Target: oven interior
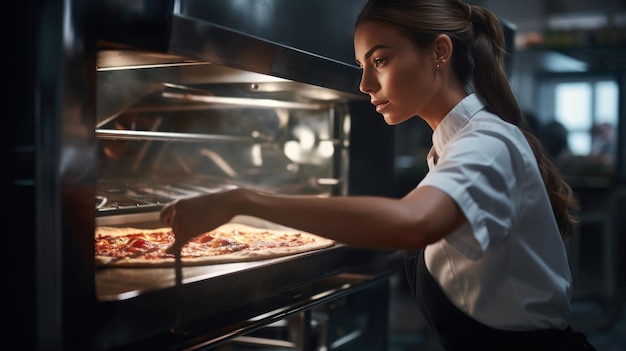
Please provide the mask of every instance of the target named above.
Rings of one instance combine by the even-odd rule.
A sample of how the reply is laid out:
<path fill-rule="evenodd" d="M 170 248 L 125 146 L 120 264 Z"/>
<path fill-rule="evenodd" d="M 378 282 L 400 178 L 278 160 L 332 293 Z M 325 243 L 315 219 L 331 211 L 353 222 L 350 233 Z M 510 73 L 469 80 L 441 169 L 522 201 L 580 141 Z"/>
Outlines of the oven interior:
<path fill-rule="evenodd" d="M 103 215 L 154 209 L 166 202 L 189 196 L 240 186 L 245 186 L 272 193 L 305 194 L 324 196 L 345 194 L 347 190 L 347 159 L 349 145 L 350 119 L 347 101 L 359 97 L 333 90 L 204 62 L 188 62 L 177 57 L 120 50 L 101 50 L 98 57 L 98 88 L 96 136 L 98 144 L 98 176 L 97 195 L 98 213 Z M 146 56 L 154 62 L 145 64 Z"/>

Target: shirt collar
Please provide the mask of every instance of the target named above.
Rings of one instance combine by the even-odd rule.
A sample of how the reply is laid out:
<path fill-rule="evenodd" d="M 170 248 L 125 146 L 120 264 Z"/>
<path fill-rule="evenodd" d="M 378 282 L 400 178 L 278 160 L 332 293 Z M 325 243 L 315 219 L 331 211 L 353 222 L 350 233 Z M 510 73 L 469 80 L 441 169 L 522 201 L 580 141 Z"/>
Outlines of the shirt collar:
<path fill-rule="evenodd" d="M 475 93 L 471 93 L 462 100 L 444 117 L 439 125 L 433 132 L 432 138 L 433 142 L 433 149 L 430 153 L 438 153 L 439 156 L 442 156 L 440 152 L 444 149 L 444 147 L 448 142 L 463 126 L 467 124 L 474 115 L 485 107 L 478 97 Z"/>

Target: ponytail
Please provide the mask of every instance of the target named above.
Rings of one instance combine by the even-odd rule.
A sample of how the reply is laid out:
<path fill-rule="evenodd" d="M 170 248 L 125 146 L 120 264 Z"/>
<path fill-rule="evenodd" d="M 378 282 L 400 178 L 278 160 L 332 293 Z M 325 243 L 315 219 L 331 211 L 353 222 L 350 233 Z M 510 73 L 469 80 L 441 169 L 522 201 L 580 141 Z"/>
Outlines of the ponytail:
<path fill-rule="evenodd" d="M 562 238 L 567 238 L 571 235 L 578 221 L 575 216 L 578 206 L 571 188 L 565 181 L 552 161 L 543 149 L 543 146 L 539 140 L 532 132 L 514 96 L 507 79 L 504 69 L 504 58 L 506 54 L 503 31 L 499 20 L 490 12 L 482 7 L 467 5 L 470 9 L 474 40 L 470 47 L 474 63 L 473 86 L 476 93 L 485 104 L 488 110 L 508 122 L 518 126 L 523 133 L 529 144 L 537 161 Z"/>

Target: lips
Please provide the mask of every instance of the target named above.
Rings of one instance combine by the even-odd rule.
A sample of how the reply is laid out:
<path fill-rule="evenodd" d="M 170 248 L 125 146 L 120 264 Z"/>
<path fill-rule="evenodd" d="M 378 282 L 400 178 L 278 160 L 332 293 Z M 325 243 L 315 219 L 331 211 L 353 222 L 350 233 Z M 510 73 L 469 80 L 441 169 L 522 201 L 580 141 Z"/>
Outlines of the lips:
<path fill-rule="evenodd" d="M 390 102 L 389 101 L 377 100 L 372 100 L 371 103 L 376 107 L 376 111 L 379 113 L 383 113 L 381 111 L 385 109 L 388 106 Z"/>

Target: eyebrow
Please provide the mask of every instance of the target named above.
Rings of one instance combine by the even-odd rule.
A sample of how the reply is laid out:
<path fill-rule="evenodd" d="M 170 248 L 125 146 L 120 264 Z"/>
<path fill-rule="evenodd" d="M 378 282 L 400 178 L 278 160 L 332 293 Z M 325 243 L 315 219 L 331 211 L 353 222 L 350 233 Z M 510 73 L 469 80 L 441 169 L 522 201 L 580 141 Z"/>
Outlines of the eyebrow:
<path fill-rule="evenodd" d="M 390 46 L 384 45 L 375 45 L 375 46 L 371 48 L 366 52 L 364 56 L 366 60 L 370 58 L 376 50 L 383 49 L 391 48 Z M 359 59 L 355 59 L 357 63 L 361 63 L 357 60 Z"/>

